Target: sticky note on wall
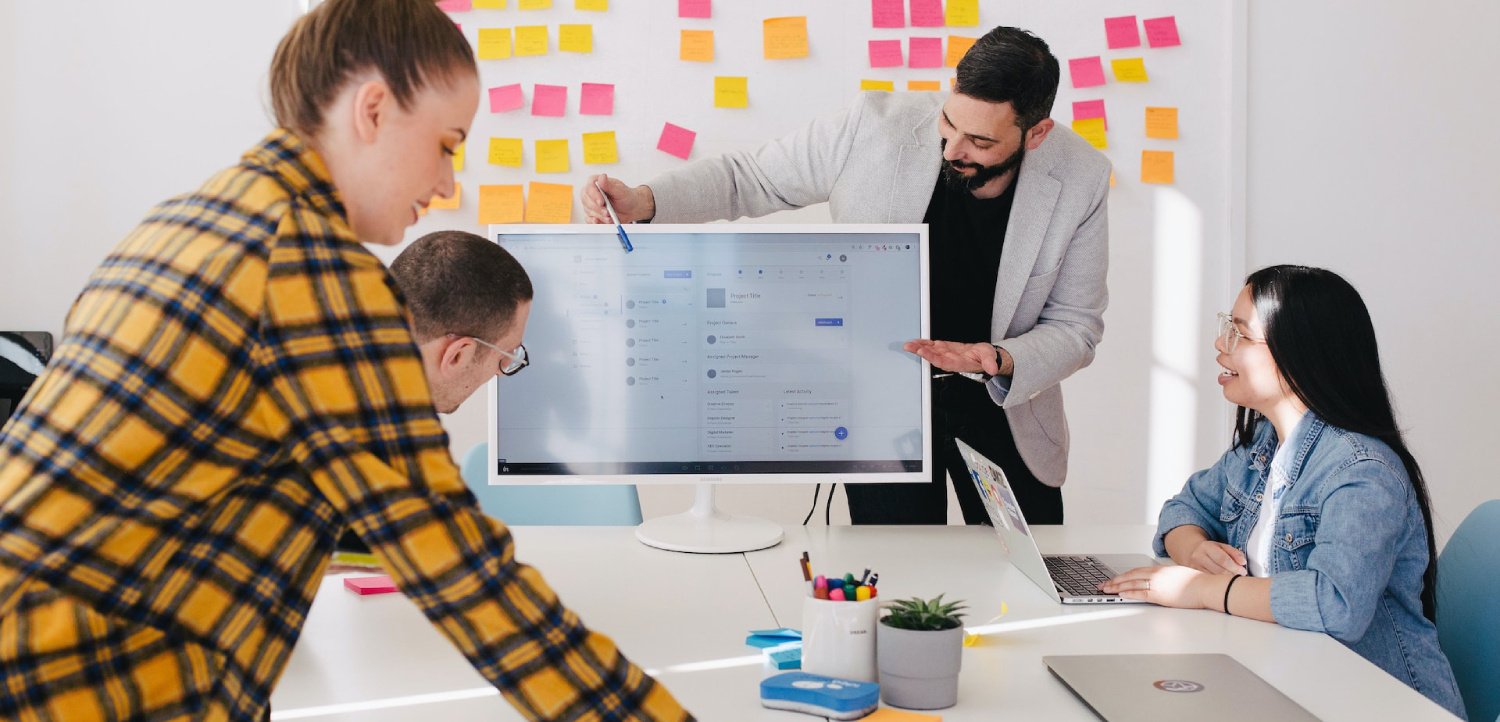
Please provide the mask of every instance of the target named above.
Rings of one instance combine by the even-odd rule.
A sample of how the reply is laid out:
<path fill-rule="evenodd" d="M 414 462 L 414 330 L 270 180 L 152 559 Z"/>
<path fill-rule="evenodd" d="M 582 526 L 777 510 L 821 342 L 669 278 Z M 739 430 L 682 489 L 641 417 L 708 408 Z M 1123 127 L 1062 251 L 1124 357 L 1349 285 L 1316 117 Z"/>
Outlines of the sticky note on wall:
<path fill-rule="evenodd" d="M 944 10 L 942 0 L 910 0 L 910 18 L 912 27 L 942 27 L 945 23 Z"/>
<path fill-rule="evenodd" d="M 977 40 L 977 38 L 961 36 L 956 36 L 950 35 L 948 38 L 948 47 L 944 65 L 947 67 L 956 67 L 965 55 Z"/>
<path fill-rule="evenodd" d="M 1074 121 L 1095 118 L 1103 120 L 1105 129 L 1107 130 L 1107 118 L 1104 100 L 1100 99 L 1073 102 L 1072 107 Z"/>
<path fill-rule="evenodd" d="M 1086 118 L 1084 119 L 1075 119 L 1072 123 L 1072 129 L 1091 145 L 1097 149 L 1103 150 L 1107 148 L 1107 140 L 1104 118 Z"/>
<path fill-rule="evenodd" d="M 523 142 L 521 138 L 506 138 L 492 137 L 489 142 L 488 157 L 488 163 L 495 165 L 518 167 L 523 166 Z"/>
<path fill-rule="evenodd" d="M 614 130 L 601 132 L 585 133 L 582 136 L 584 164 L 612 164 L 618 162 L 618 149 Z"/>
<path fill-rule="evenodd" d="M 494 9 L 498 10 L 506 8 L 506 0 L 472 0 L 472 9 Z"/>
<path fill-rule="evenodd" d="M 1124 58 L 1111 60 L 1111 66 L 1117 82 L 1137 82 L 1141 83 L 1148 82 L 1148 76 L 1144 65 L 1143 58 Z"/>
<path fill-rule="evenodd" d="M 862 79 L 860 83 L 860 91 L 894 92 L 895 88 L 894 81 L 888 80 L 884 80 Z"/>
<path fill-rule="evenodd" d="M 1178 127 L 1178 107 L 1151 107 L 1147 106 L 1145 110 L 1145 120 L 1146 134 L 1147 138 L 1166 139 L 1175 139 L 1179 138 Z"/>
<path fill-rule="evenodd" d="M 453 170 L 455 173 L 460 172 L 464 169 L 465 157 L 466 143 L 460 143 L 455 149 L 451 159 Z"/>
<path fill-rule="evenodd" d="M 563 224 L 570 223 L 573 200 L 573 185 L 531 182 L 528 187 L 525 217 L 526 223 L 556 223 Z"/>
<path fill-rule="evenodd" d="M 477 56 L 479 60 L 497 60 L 510 58 L 512 54 L 512 32 L 510 28 L 479 28 L 477 38 Z"/>
<path fill-rule="evenodd" d="M 906 22 L 905 17 L 904 0 L 871 0 L 872 26 L 876 28 L 900 28 L 905 26 Z"/>
<path fill-rule="evenodd" d="M 559 29 L 559 52 L 592 53 L 593 48 L 592 33 L 592 24 L 560 24 Z"/>
<path fill-rule="evenodd" d="M 688 159 L 696 138 L 695 132 L 671 123 L 665 123 L 656 148 L 681 159 Z"/>
<path fill-rule="evenodd" d="M 1143 183 L 1166 184 L 1171 184 L 1175 183 L 1174 153 L 1170 151 L 1142 150 L 1141 180 Z"/>
<path fill-rule="evenodd" d="M 1176 46 L 1181 45 L 1176 21 L 1174 16 L 1167 16 L 1158 18 L 1147 19 L 1143 21 L 1149 46 L 1154 48 Z"/>
<path fill-rule="evenodd" d="M 580 115 L 613 115 L 613 110 L 615 88 L 614 84 L 592 83 L 582 83 L 581 90 Z"/>
<path fill-rule="evenodd" d="M 680 59 L 684 61 L 703 62 L 711 62 L 714 58 L 714 34 L 712 30 L 689 30 L 683 29 L 680 35 Z"/>
<path fill-rule="evenodd" d="M 524 95 L 520 84 L 512 84 L 488 89 L 491 113 L 505 112 L 518 109 L 524 106 Z"/>
<path fill-rule="evenodd" d="M 910 91 L 936 92 L 941 90 L 941 83 L 938 81 L 931 81 L 909 80 L 907 83 L 907 90 Z"/>
<path fill-rule="evenodd" d="M 535 141 L 536 163 L 536 172 L 541 173 L 565 173 L 569 171 L 569 144 L 567 139 L 553 139 Z"/>
<path fill-rule="evenodd" d="M 608 0 L 575 0 L 574 6 L 575 10 L 586 11 L 604 12 L 608 10 Z"/>
<path fill-rule="evenodd" d="M 566 114 L 567 94 L 567 86 L 536 84 L 533 91 L 532 116 L 561 117 Z"/>
<path fill-rule="evenodd" d="M 1140 38 L 1136 15 L 1107 18 L 1104 21 L 1107 47 L 1111 49 L 1138 47 L 1140 43 Z"/>
<path fill-rule="evenodd" d="M 521 223 L 523 219 L 523 189 L 521 185 L 480 185 L 479 190 L 479 206 L 477 219 L 479 224 L 494 224 Z"/>
<path fill-rule="evenodd" d="M 549 41 L 548 30 L 546 26 L 517 26 L 515 30 L 515 53 L 517 57 L 546 55 L 549 51 Z"/>
<path fill-rule="evenodd" d="M 1073 88 L 1081 88 L 1098 86 L 1106 83 L 1100 56 L 1069 59 L 1068 64 Z"/>
<path fill-rule="evenodd" d="M 446 12 L 466 12 L 470 10 L 472 6 L 470 0 L 440 0 L 436 3 L 438 7 Z"/>
<path fill-rule="evenodd" d="M 947 0 L 945 14 L 945 25 L 959 27 L 972 27 L 979 25 L 979 9 L 978 0 Z"/>
<path fill-rule="evenodd" d="M 900 40 L 869 40 L 868 46 L 870 68 L 892 67 L 900 67 L 904 61 L 903 50 Z"/>
<path fill-rule="evenodd" d="M 806 16 L 769 18 L 763 22 L 763 54 L 766 59 L 791 59 L 809 57 L 809 48 Z"/>
<path fill-rule="evenodd" d="M 944 61 L 943 54 L 943 40 L 939 37 L 910 37 L 909 42 L 909 68 L 933 68 L 942 67 Z"/>
<path fill-rule="evenodd" d="M 715 80 L 714 95 L 714 106 L 720 108 L 748 108 L 748 78 L 743 76 L 716 76 Z"/>
<path fill-rule="evenodd" d="M 681 18 L 709 18 L 712 16 L 711 5 L 711 0 L 678 0 L 678 16 Z"/>
<path fill-rule="evenodd" d="M 538 10 L 549 9 L 552 4 L 552 0 L 518 0 L 518 8 L 522 10 Z"/>

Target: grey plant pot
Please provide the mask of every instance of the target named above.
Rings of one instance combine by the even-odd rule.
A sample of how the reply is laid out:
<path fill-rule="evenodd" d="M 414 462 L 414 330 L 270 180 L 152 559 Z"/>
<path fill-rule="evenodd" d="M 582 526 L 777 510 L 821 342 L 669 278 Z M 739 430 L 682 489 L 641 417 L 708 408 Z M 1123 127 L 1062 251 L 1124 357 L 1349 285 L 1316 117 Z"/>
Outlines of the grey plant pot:
<path fill-rule="evenodd" d="M 922 710 L 941 709 L 953 706 L 957 699 L 958 675 L 960 671 L 963 633 L 962 627 L 938 631 L 917 631 L 890 627 L 883 623 L 878 625 L 877 654 L 881 699 L 892 706 Z"/>

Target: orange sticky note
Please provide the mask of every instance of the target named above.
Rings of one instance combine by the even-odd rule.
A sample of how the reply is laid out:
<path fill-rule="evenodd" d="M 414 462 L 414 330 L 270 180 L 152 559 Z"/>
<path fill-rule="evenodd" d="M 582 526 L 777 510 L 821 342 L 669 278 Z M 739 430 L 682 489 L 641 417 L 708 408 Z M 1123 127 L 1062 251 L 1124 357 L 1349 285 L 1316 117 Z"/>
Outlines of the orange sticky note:
<path fill-rule="evenodd" d="M 932 715 L 887 707 L 878 709 L 873 713 L 863 718 L 860 722 L 942 722 L 942 717 L 938 715 Z"/>
<path fill-rule="evenodd" d="M 1174 155 L 1173 151 L 1142 150 L 1141 180 L 1143 183 L 1166 184 L 1173 184 L 1175 180 Z"/>
<path fill-rule="evenodd" d="M 521 185 L 480 185 L 479 192 L 478 224 L 489 224 L 521 223 L 523 219 L 523 190 Z"/>
<path fill-rule="evenodd" d="M 610 164 L 618 162 L 618 152 L 615 131 L 601 131 L 603 132 L 586 133 L 582 135 L 584 163 L 589 164 Z"/>
<path fill-rule="evenodd" d="M 569 152 L 567 139 L 558 139 L 554 140 L 539 140 L 535 141 L 536 163 L 536 172 L 541 173 L 565 173 L 569 171 Z"/>
<path fill-rule="evenodd" d="M 679 56 L 682 61 L 711 62 L 714 58 L 714 32 L 710 30 L 685 30 L 681 31 Z"/>
<path fill-rule="evenodd" d="M 525 223 L 570 223 L 573 204 L 573 185 L 536 182 L 530 182 L 528 192 L 528 198 L 525 209 Z"/>
<path fill-rule="evenodd" d="M 947 0 L 945 12 L 945 23 L 949 26 L 979 26 L 979 9 L 978 0 Z"/>
<path fill-rule="evenodd" d="M 521 138 L 506 138 L 492 137 L 489 144 L 488 159 L 489 164 L 516 167 L 521 167 L 523 163 L 523 143 Z"/>
<path fill-rule="evenodd" d="M 763 24 L 763 51 L 765 59 L 780 59 L 803 58 L 809 56 L 809 48 L 806 16 L 793 17 L 767 18 Z"/>
<path fill-rule="evenodd" d="M 456 147 L 451 159 L 454 172 L 461 172 L 464 167 L 466 143 L 461 143 Z"/>
<path fill-rule="evenodd" d="M 478 28 L 477 50 L 478 60 L 491 60 L 506 59 L 512 57 L 512 32 L 510 28 Z"/>
<path fill-rule="evenodd" d="M 748 108 L 748 78 L 743 76 L 716 76 L 715 80 L 714 97 L 714 107 L 723 108 Z"/>
<path fill-rule="evenodd" d="M 894 92 L 895 88 L 894 81 L 886 80 L 879 80 L 863 79 L 860 83 L 860 91 L 871 91 Z"/>
<path fill-rule="evenodd" d="M 960 61 L 977 40 L 977 38 L 950 35 L 948 38 L 948 45 L 944 63 L 946 67 L 956 67 Z"/>
<path fill-rule="evenodd" d="M 1107 149 L 1107 139 L 1105 127 L 1105 120 L 1101 118 L 1085 118 L 1072 121 L 1072 129 L 1088 142 L 1095 148 L 1102 150 Z"/>
<path fill-rule="evenodd" d="M 593 48 L 592 41 L 592 24 L 560 24 L 559 29 L 559 52 L 591 53 Z"/>
<path fill-rule="evenodd" d="M 1151 107 L 1147 106 L 1145 112 L 1146 134 L 1148 138 L 1169 139 L 1175 139 L 1179 138 L 1178 121 L 1178 107 Z"/>
<path fill-rule="evenodd" d="M 575 0 L 575 10 L 603 12 L 608 10 L 608 0 Z"/>
<path fill-rule="evenodd" d="M 547 54 L 549 50 L 549 41 L 548 30 L 546 26 L 517 26 L 515 30 L 515 56 L 538 56 Z"/>
<path fill-rule="evenodd" d="M 1117 82 L 1148 82 L 1148 76 L 1144 65 L 1143 58 L 1124 58 L 1111 60 L 1111 66 Z"/>
<path fill-rule="evenodd" d="M 941 91 L 941 83 L 938 81 L 923 81 L 911 80 L 907 82 L 907 91 Z"/>
<path fill-rule="evenodd" d="M 444 198 L 440 196 L 433 196 L 430 200 L 427 208 L 431 210 L 455 210 L 459 208 L 461 203 L 461 193 L 462 189 L 460 183 L 455 182 L 454 187 L 454 191 L 451 197 Z"/>

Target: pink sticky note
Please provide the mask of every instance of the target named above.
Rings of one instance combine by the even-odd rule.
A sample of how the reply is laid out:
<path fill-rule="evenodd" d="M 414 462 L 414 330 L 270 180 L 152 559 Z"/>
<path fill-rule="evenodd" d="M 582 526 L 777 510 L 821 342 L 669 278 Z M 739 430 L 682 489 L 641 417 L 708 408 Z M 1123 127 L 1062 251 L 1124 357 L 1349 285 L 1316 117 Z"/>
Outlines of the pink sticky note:
<path fill-rule="evenodd" d="M 678 0 L 678 13 L 680 18 L 709 18 L 712 16 L 711 7 L 711 0 Z"/>
<path fill-rule="evenodd" d="M 869 53 L 870 67 L 874 68 L 893 67 L 900 67 L 904 61 L 902 45 L 899 39 L 893 40 L 869 40 Z"/>
<path fill-rule="evenodd" d="M 615 87 L 613 84 L 583 83 L 581 91 L 581 100 L 580 113 L 584 115 L 613 115 L 613 108 Z"/>
<path fill-rule="evenodd" d="M 436 3 L 440 9 L 449 12 L 466 12 L 471 10 L 472 6 L 471 0 L 440 0 Z"/>
<path fill-rule="evenodd" d="M 1111 49 L 1133 47 L 1139 47 L 1140 39 L 1136 15 L 1107 18 L 1104 20 L 1107 43 L 1107 47 Z"/>
<path fill-rule="evenodd" d="M 532 107 L 532 115 L 538 116 L 561 117 L 565 115 L 567 99 L 567 86 L 536 84 L 534 88 Z"/>
<path fill-rule="evenodd" d="M 942 42 L 942 38 L 928 37 L 913 37 L 909 39 L 910 44 L 909 53 L 909 68 L 935 68 L 942 67 L 944 60 Z"/>
<path fill-rule="evenodd" d="M 1143 21 L 1149 46 L 1154 48 L 1159 47 L 1177 46 L 1181 44 L 1174 15 L 1165 17 L 1148 19 Z"/>
<path fill-rule="evenodd" d="M 905 13 L 903 0 L 871 0 L 872 14 L 872 25 L 876 28 L 900 28 L 905 26 Z"/>
<path fill-rule="evenodd" d="M 1103 99 L 1096 100 L 1076 101 L 1073 104 L 1073 120 L 1079 120 L 1097 118 L 1103 120 L 1105 129 L 1107 129 L 1107 118 Z"/>
<path fill-rule="evenodd" d="M 524 107 L 524 97 L 520 83 L 489 88 L 490 112 L 495 113 L 504 112 L 518 109 Z"/>
<path fill-rule="evenodd" d="M 658 149 L 682 159 L 687 159 L 691 152 L 696 136 L 695 132 L 670 123 L 665 123 L 658 144 Z"/>
<path fill-rule="evenodd" d="M 1100 57 L 1075 58 L 1068 61 L 1073 88 L 1081 88 L 1102 85 L 1106 82 Z"/>
<path fill-rule="evenodd" d="M 911 25 L 915 27 L 942 27 L 946 24 L 942 0 L 910 0 L 910 17 Z"/>
<path fill-rule="evenodd" d="M 343 580 L 345 588 L 360 595 L 391 593 L 398 591 L 396 586 L 388 575 L 379 575 L 364 577 L 348 577 Z"/>

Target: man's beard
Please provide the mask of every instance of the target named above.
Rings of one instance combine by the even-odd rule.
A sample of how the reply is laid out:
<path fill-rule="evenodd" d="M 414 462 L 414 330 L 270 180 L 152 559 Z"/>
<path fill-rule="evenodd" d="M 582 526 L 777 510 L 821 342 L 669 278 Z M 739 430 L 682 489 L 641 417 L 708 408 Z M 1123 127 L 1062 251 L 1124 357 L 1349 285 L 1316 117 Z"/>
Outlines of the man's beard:
<path fill-rule="evenodd" d="M 995 165 L 987 166 L 959 161 L 950 161 L 945 159 L 942 166 L 941 175 L 947 185 L 953 189 L 974 192 L 992 180 L 1018 168 L 1024 159 L 1026 149 L 1024 143 L 1011 156 Z M 977 169 L 973 176 L 965 176 L 959 169 Z M 941 146 L 946 149 L 946 139 L 940 139 Z"/>

